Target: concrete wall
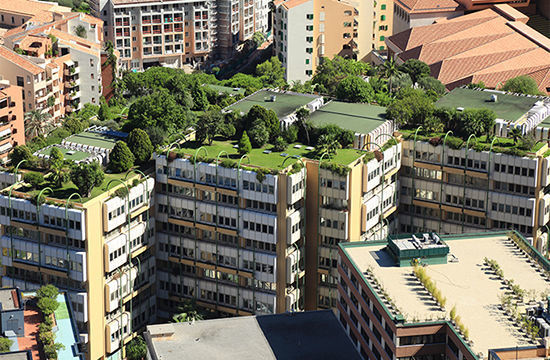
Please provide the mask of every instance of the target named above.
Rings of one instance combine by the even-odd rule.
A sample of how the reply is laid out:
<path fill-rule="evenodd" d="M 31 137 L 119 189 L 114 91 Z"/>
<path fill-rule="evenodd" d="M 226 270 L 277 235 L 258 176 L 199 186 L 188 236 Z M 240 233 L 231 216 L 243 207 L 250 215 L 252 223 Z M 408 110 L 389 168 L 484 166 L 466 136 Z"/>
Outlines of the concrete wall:
<path fill-rule="evenodd" d="M 78 62 L 80 71 L 79 75 L 80 83 L 80 93 L 81 91 L 80 102 L 82 105 L 88 103 L 99 104 L 99 99 L 101 95 L 101 59 L 98 52 L 98 57 L 85 52 L 72 48 L 70 50 L 71 58 L 74 62 Z"/>

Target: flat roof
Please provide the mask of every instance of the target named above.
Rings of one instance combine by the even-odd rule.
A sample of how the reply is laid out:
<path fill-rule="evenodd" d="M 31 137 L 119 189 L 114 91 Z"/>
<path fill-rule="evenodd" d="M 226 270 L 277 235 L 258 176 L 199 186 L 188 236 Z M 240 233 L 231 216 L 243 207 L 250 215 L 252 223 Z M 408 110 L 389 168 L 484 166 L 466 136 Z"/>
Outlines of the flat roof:
<path fill-rule="evenodd" d="M 447 300 L 446 315 L 438 308 L 412 273 L 412 267 L 397 267 L 385 248 L 386 244 L 377 243 L 356 245 L 352 243 L 340 245 L 362 273 L 371 271 L 387 292 L 408 321 L 427 321 L 439 319 L 448 314 L 454 305 L 463 323 L 469 330 L 470 337 L 474 343 L 472 348 L 475 353 L 484 353 L 486 358 L 488 349 L 529 345 L 527 338 L 514 326 L 514 322 L 499 309 L 501 303 L 499 296 L 504 293 L 502 282 L 484 265 L 484 257 L 496 260 L 504 272 L 504 279 L 513 279 L 515 284 L 526 290 L 535 290 L 538 301 L 541 295 L 549 289 L 550 285 L 536 269 L 515 246 L 512 239 L 502 233 L 495 233 L 493 237 L 489 234 L 471 235 L 463 237 L 455 236 L 440 236 L 450 248 L 449 261 L 445 264 L 434 264 L 425 267 L 427 273 Z M 454 257 L 459 261 L 450 261 Z"/>
<path fill-rule="evenodd" d="M 29 352 L 25 351 L 14 351 L 16 352 L 0 353 L 0 359 L 3 360 L 32 360 L 32 357 L 29 356 Z"/>
<path fill-rule="evenodd" d="M 381 125 L 386 121 L 385 114 L 387 108 L 375 105 L 356 103 L 349 103 L 336 101 L 332 101 L 311 114 L 310 118 L 313 123 L 318 126 L 333 124 L 345 129 L 353 131 L 357 133 L 367 134 Z"/>
<path fill-rule="evenodd" d="M 280 119 L 291 114 L 301 107 L 306 105 L 317 98 L 317 96 L 312 95 L 289 93 L 278 92 L 267 90 L 261 90 L 235 103 L 226 108 L 228 110 L 236 110 L 243 113 L 247 113 L 253 105 L 259 105 L 267 109 L 273 110 Z M 276 101 L 270 101 L 271 96 L 276 96 Z"/>
<path fill-rule="evenodd" d="M 109 135 L 93 132 L 85 131 L 80 133 L 69 136 L 64 141 L 102 148 L 107 149 L 112 149 L 117 141 L 121 139 Z"/>
<path fill-rule="evenodd" d="M 517 96 L 489 91 L 484 91 L 462 88 L 455 88 L 436 102 L 436 107 L 446 107 L 455 108 L 462 107 L 466 109 L 485 108 L 493 110 L 500 119 L 511 121 L 515 121 L 530 110 L 539 99 L 539 98 L 524 96 Z M 494 102 L 490 101 L 492 95 L 497 95 L 498 101 Z"/>
<path fill-rule="evenodd" d="M 73 150 L 61 147 L 57 147 L 62 153 L 63 154 L 65 159 L 74 161 L 78 161 L 83 160 L 91 156 L 92 156 L 92 154 L 87 152 Z M 38 151 L 39 154 L 51 155 L 50 154 L 53 147 L 49 147 L 51 148 L 46 148 Z"/>
<path fill-rule="evenodd" d="M 251 316 L 199 321 L 192 323 L 177 323 L 147 326 L 147 330 L 152 336 L 150 351 L 155 353 L 157 358 L 165 360 L 200 359 L 210 359 L 214 360 L 227 359 L 253 360 L 260 359 L 334 359 L 338 358 L 352 360 L 361 359 L 331 309 L 322 311 L 300 312 L 258 316 Z M 154 338 L 155 333 L 165 334 L 173 332 L 171 337 Z"/>
<path fill-rule="evenodd" d="M 244 95 L 245 93 L 245 89 L 241 88 L 236 88 L 218 85 L 212 84 L 207 84 L 203 85 L 206 86 L 213 90 L 231 95 L 239 94 Z"/>
<path fill-rule="evenodd" d="M 545 118 L 538 126 L 541 127 L 550 127 L 550 116 L 549 116 Z"/>
<path fill-rule="evenodd" d="M 17 297 L 17 292 L 15 289 L 9 288 L 11 289 L 0 289 L 0 298 L 1 310 L 4 311 L 8 311 L 13 310 L 20 309 L 19 303 Z"/>

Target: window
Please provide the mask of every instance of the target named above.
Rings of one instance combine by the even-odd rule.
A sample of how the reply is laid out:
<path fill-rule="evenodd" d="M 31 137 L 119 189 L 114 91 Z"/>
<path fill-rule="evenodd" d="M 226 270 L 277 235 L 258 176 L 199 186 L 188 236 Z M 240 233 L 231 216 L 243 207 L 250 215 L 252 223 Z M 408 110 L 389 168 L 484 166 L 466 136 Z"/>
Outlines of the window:
<path fill-rule="evenodd" d="M 313 31 L 313 25 L 306 25 L 306 31 Z"/>
<path fill-rule="evenodd" d="M 310 62 L 309 58 L 308 60 L 307 58 L 305 61 L 305 64 L 309 64 Z"/>
<path fill-rule="evenodd" d="M 306 17 L 308 20 L 313 20 L 314 15 L 312 14 L 307 14 Z"/>
<path fill-rule="evenodd" d="M 381 10 L 386 10 L 386 5 L 384 4 L 381 5 Z"/>
<path fill-rule="evenodd" d="M 380 36 L 380 41 L 384 41 L 385 40 L 385 36 Z"/>
<path fill-rule="evenodd" d="M 386 20 L 386 16 L 385 15 L 381 15 L 381 21 L 385 21 Z"/>

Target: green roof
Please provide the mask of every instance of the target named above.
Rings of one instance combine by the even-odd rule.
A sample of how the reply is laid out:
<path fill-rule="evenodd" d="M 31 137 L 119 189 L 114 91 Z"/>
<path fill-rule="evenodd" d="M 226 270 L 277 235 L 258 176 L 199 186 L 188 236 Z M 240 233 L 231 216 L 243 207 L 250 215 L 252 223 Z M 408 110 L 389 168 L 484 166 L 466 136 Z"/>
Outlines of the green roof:
<path fill-rule="evenodd" d="M 313 123 L 318 126 L 333 124 L 345 129 L 353 131 L 357 133 L 367 134 L 379 126 L 386 121 L 385 114 L 386 108 L 374 105 L 355 103 L 347 103 L 336 101 L 332 101 L 311 114 L 310 118 Z"/>
<path fill-rule="evenodd" d="M 253 105 L 259 105 L 267 109 L 273 110 L 279 118 L 282 118 L 293 113 L 299 108 L 309 103 L 314 100 L 314 97 L 306 95 L 300 95 L 270 91 L 266 90 L 261 90 L 226 108 L 229 110 L 236 110 L 243 113 L 247 113 Z M 272 95 L 276 96 L 276 101 L 269 101 Z"/>
<path fill-rule="evenodd" d="M 546 118 L 537 126 L 549 128 L 550 126 L 550 116 L 549 116 Z"/>
<path fill-rule="evenodd" d="M 462 107 L 466 109 L 481 108 L 485 108 L 493 110 L 496 114 L 498 118 L 510 121 L 516 121 L 529 110 L 530 110 L 538 99 L 526 96 L 517 96 L 492 92 L 461 88 L 456 88 L 436 102 L 436 107 L 446 107 L 455 108 Z M 499 101 L 495 102 L 490 101 L 492 95 L 497 95 Z"/>
<path fill-rule="evenodd" d="M 84 132 L 77 134 L 72 135 L 65 139 L 65 141 L 75 143 L 107 149 L 112 149 L 116 143 L 119 139 L 115 137 L 99 133 L 91 132 L 84 131 Z"/>
<path fill-rule="evenodd" d="M 206 84 L 203 86 L 206 86 L 213 90 L 231 95 L 240 94 L 244 95 L 245 93 L 245 89 L 241 88 L 235 88 L 218 85 L 210 84 Z"/>
<path fill-rule="evenodd" d="M 65 159 L 74 161 L 78 161 L 83 160 L 91 156 L 92 154 L 85 152 L 72 150 L 60 147 L 56 147 L 63 153 Z M 38 152 L 40 154 L 50 155 L 51 151 L 54 148 L 53 147 L 49 148 L 43 149 Z M 71 152 L 71 155 L 66 153 Z"/>
<path fill-rule="evenodd" d="M 296 162 L 298 158 L 292 158 L 286 161 L 283 168 L 283 162 L 287 156 L 295 156 L 309 158 L 315 158 L 315 151 L 305 149 L 309 146 L 297 143 L 288 146 L 286 150 L 279 152 L 272 151 L 267 154 L 263 152 L 272 150 L 273 145 L 267 145 L 262 148 L 253 148 L 248 155 L 250 159 L 250 163 L 245 159 L 242 163 L 243 166 L 249 165 L 266 168 L 274 170 L 281 170 Z M 227 152 L 230 159 L 237 161 L 241 158 L 237 152 L 237 148 L 234 147 L 239 141 L 215 141 L 210 145 L 202 145 L 208 151 L 207 156 L 203 150 L 199 152 L 197 156 L 215 159 L 222 150 Z M 365 152 L 353 149 L 339 149 L 336 155 L 329 161 L 346 166 L 361 156 L 365 154 Z M 193 156 L 197 150 L 198 146 L 194 141 L 184 143 L 179 150 L 185 154 Z M 227 159 L 224 154 L 219 160 Z M 284 152 L 288 155 L 283 156 Z"/>

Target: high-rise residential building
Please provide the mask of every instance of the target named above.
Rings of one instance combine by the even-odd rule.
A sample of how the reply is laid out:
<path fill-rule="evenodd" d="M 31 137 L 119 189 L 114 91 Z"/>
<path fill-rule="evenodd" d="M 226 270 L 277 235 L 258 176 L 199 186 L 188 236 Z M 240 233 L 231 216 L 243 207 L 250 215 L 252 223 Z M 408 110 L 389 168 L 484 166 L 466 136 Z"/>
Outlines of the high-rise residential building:
<path fill-rule="evenodd" d="M 23 107 L 24 112 L 37 109 L 42 109 L 50 114 L 53 122 L 56 123 L 67 113 L 80 109 L 82 104 L 87 103 L 98 104 L 102 93 L 101 81 L 102 75 L 101 55 L 103 38 L 102 21 L 86 14 L 80 13 L 44 11 L 32 17 L 22 25 L 8 30 L 3 37 L 4 46 L 0 47 L 0 77 L 15 85 L 22 87 Z M 1 12 L 4 5 L 0 5 Z"/>
<path fill-rule="evenodd" d="M 385 50 L 384 38 L 392 34 L 392 18 L 393 14 L 391 1 L 366 2 L 323 0 L 279 0 L 274 2 L 273 23 L 274 54 L 278 56 L 286 70 L 285 77 L 287 81 L 305 81 L 309 80 L 324 57 L 331 58 L 338 56 L 360 60 L 365 60 L 372 50 Z"/>
<path fill-rule="evenodd" d="M 205 0 L 194 2 L 180 0 L 158 1 L 108 0 L 95 0 L 91 2 L 92 13 L 105 21 L 105 39 L 111 41 L 120 53 L 123 69 L 142 70 L 151 66 L 159 65 L 180 68 L 185 64 L 195 65 L 215 56 L 230 56 L 238 43 L 251 38 L 255 31 L 266 32 L 268 27 L 268 3 L 264 0 L 221 0 L 217 1 Z"/>
<path fill-rule="evenodd" d="M 44 284 L 52 284 L 67 292 L 71 302 L 86 358 L 93 359 L 122 358 L 121 349 L 136 333 L 155 320 L 156 314 L 155 272 L 156 266 L 153 250 L 155 222 L 151 212 L 154 202 L 154 190 L 155 182 L 153 178 L 131 172 L 127 174 L 107 174 L 103 183 L 92 190 L 90 196 L 82 198 L 76 195 L 77 189 L 71 182 L 63 188 L 53 190 L 47 187 L 39 191 L 22 182 L 18 182 L 0 195 L 0 222 L 2 229 L 0 244 L 2 251 L 2 286 L 17 287 L 25 291 L 34 290 Z M 71 136 L 58 146 L 65 155 L 65 159 L 77 162 L 99 161 L 105 163 L 114 144 L 123 134 L 92 128 L 84 132 Z M 47 157 L 52 148 L 47 147 L 36 154 L 41 157 Z"/>
<path fill-rule="evenodd" d="M 22 90 L 20 87 L 11 85 L 6 81 L 0 81 L 0 162 L 5 163 L 8 159 L 8 154 L 13 147 L 25 144 L 25 134 L 24 117 L 22 97 Z"/>
<path fill-rule="evenodd" d="M 339 274 L 337 314 L 348 335 L 364 359 L 428 358 L 479 359 L 534 358 L 542 360 L 549 354 L 550 302 L 548 295 L 548 283 L 550 279 L 550 263 L 515 230 L 474 234 L 439 235 L 434 233 L 391 235 L 385 240 L 340 244 L 338 270 Z M 521 325 L 529 322 L 528 328 Z"/>
<path fill-rule="evenodd" d="M 550 101 L 543 97 L 516 96 L 488 91 L 457 88 L 437 102 L 435 106 L 466 109 L 486 107 L 496 112 L 497 117 L 495 131 L 496 136 L 506 137 L 510 128 L 521 127 L 523 134 L 533 134 L 535 138 L 544 140 L 532 149 L 524 150 L 516 153 L 496 144 L 490 152 L 488 147 L 480 149 L 471 145 L 467 150 L 464 142 L 458 147 L 451 144 L 435 143 L 428 138 L 418 136 L 415 143 L 414 131 L 402 130 L 405 135 L 403 145 L 399 220 L 402 232 L 436 231 L 445 234 L 483 231 L 487 229 L 514 229 L 528 238 L 539 251 L 547 253 L 547 227 L 550 221 L 548 209 L 550 198 L 547 187 L 550 182 L 548 156 L 548 125 L 546 119 L 550 113 Z"/>
<path fill-rule="evenodd" d="M 449 90 L 463 85 L 482 82 L 489 88 L 499 88 L 510 78 L 525 75 L 532 77 L 536 82 L 540 92 L 550 94 L 550 39 L 527 25 L 529 17 L 507 4 L 500 4 L 490 8 L 450 19 L 441 18 L 431 25 L 419 26 L 397 33 L 386 39 L 389 53 L 395 58 L 395 62 L 399 65 L 410 59 L 416 59 L 426 62 L 430 67 L 432 76 L 441 81 Z"/>

